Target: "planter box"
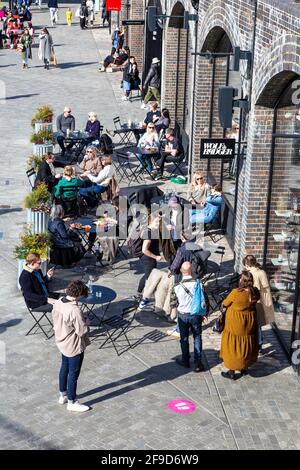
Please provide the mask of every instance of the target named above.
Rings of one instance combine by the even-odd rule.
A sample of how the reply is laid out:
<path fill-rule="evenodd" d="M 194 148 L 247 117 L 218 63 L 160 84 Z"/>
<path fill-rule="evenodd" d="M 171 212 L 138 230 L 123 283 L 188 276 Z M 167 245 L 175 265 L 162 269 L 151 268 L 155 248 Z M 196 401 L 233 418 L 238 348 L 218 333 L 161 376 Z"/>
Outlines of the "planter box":
<path fill-rule="evenodd" d="M 37 123 L 39 122 L 35 123 L 35 133 L 37 133 L 41 130 L 47 130 L 51 132 L 53 131 L 53 124 L 52 122 L 46 123 Z"/>
<path fill-rule="evenodd" d="M 35 155 L 42 156 L 48 153 L 49 152 L 53 153 L 53 144 L 51 143 L 46 143 L 42 144 L 33 144 L 33 154 Z"/>
<path fill-rule="evenodd" d="M 24 269 L 25 263 L 25 259 L 18 259 L 17 262 L 18 262 L 17 279 L 17 287 L 20 291 L 21 288 L 19 282 L 19 278 L 23 269 Z M 48 260 L 42 260 L 42 263 L 40 269 L 41 269 L 44 276 L 45 276 L 47 272 Z"/>
<path fill-rule="evenodd" d="M 27 209 L 27 224 L 31 224 L 31 231 L 33 234 L 46 233 L 48 232 L 49 213 L 45 212 L 33 211 L 31 209 Z"/>

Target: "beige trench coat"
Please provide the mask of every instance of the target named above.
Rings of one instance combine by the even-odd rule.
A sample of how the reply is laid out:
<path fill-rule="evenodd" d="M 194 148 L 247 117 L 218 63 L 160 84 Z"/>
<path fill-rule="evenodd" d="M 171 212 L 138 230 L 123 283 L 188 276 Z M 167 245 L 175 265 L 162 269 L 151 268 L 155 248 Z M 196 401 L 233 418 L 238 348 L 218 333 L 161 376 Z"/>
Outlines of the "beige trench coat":
<path fill-rule="evenodd" d="M 170 306 L 171 292 L 174 285 L 174 276 L 168 277 L 168 273 L 164 271 L 157 269 L 153 269 L 147 281 L 146 280 L 145 288 L 143 292 L 143 298 L 151 298 L 155 296 L 155 308 L 162 311 L 173 320 L 175 320 L 177 315 L 176 308 L 171 308 Z"/>
<path fill-rule="evenodd" d="M 249 270 L 253 276 L 254 282 L 254 286 L 259 290 L 260 294 L 260 299 L 256 305 L 258 324 L 259 326 L 263 326 L 275 321 L 274 308 L 271 293 L 269 282 L 266 274 L 264 270 L 254 267 L 250 267 Z"/>

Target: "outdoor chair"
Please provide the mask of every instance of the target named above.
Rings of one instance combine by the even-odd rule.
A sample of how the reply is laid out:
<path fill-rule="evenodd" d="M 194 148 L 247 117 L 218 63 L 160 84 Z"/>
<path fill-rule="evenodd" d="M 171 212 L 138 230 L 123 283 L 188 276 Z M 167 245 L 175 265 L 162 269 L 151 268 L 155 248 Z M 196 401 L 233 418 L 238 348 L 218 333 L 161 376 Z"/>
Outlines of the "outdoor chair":
<path fill-rule="evenodd" d="M 30 169 L 26 171 L 26 173 L 29 183 L 31 187 L 31 189 L 34 189 L 34 187 L 36 176 L 36 172 L 34 168 L 30 168 Z"/>
<path fill-rule="evenodd" d="M 204 277 L 203 281 L 205 284 L 209 281 L 210 281 L 213 276 L 214 278 L 215 284 L 218 285 L 218 279 L 222 266 L 223 260 L 225 253 L 225 247 L 223 246 L 217 246 L 214 252 L 212 253 L 219 255 L 219 262 L 209 260 L 207 263 L 207 273 Z"/>
<path fill-rule="evenodd" d="M 234 288 L 238 287 L 240 277 L 238 273 L 233 273 L 233 274 L 230 278 L 227 284 L 222 287 L 223 286 L 218 286 L 213 289 L 209 289 L 209 300 L 213 299 L 214 305 L 213 307 L 210 302 L 211 313 L 220 310 L 223 301 Z"/>
<path fill-rule="evenodd" d="M 49 336 L 49 332 L 48 332 L 44 329 L 45 325 L 40 324 L 44 318 L 51 328 L 51 332 L 53 329 L 53 324 L 48 315 L 50 312 L 44 310 L 45 306 L 40 307 L 35 309 L 33 309 L 27 306 L 26 301 L 25 303 L 27 308 L 30 314 L 34 321 L 34 324 L 26 334 L 26 336 L 30 335 L 30 334 L 36 327 L 36 331 L 34 334 L 40 329 L 46 337 L 48 340 L 52 337 L 54 333 L 52 331 L 50 335 Z"/>
<path fill-rule="evenodd" d="M 117 340 L 123 336 L 124 336 L 128 347 L 126 350 L 132 346 L 128 338 L 127 333 L 130 326 L 133 320 L 127 320 L 122 316 L 114 315 L 101 323 L 101 327 L 103 327 L 106 338 L 99 347 L 101 350 L 107 343 L 111 343 L 115 350 L 117 355 L 120 356 L 124 351 L 120 352 L 117 346 Z"/>
<path fill-rule="evenodd" d="M 65 187 L 61 186 L 60 189 L 60 195 L 55 198 L 62 206 L 66 215 L 64 216 L 73 217 L 84 215 L 86 210 L 86 206 L 83 200 L 79 195 L 79 186 L 73 186 Z M 70 197 L 65 194 L 71 191 L 76 193 L 76 195 Z"/>
<path fill-rule="evenodd" d="M 221 211 L 219 210 L 217 215 L 213 221 L 208 223 L 204 223 L 204 237 L 209 236 L 213 243 L 218 243 L 224 236 L 224 230 L 221 226 Z"/>
<path fill-rule="evenodd" d="M 114 125 L 116 130 L 120 130 L 122 128 L 121 121 L 119 116 L 118 116 L 114 118 L 113 119 Z"/>
<path fill-rule="evenodd" d="M 129 155 L 125 152 L 121 151 L 117 151 L 116 154 L 117 161 L 115 164 L 116 171 L 119 177 L 119 184 L 123 179 L 127 180 L 129 187 L 132 182 L 139 184 L 142 178 L 143 168 L 139 163 L 138 158 L 137 161 L 132 160 Z"/>

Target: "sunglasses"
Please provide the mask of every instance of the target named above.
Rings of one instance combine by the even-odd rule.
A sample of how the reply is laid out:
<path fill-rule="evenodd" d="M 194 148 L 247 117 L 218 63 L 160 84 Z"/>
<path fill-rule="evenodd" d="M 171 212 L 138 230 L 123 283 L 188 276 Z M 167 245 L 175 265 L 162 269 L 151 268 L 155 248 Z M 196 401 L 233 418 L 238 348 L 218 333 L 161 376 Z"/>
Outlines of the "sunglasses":
<path fill-rule="evenodd" d="M 203 180 L 205 178 L 202 177 L 196 178 L 197 182 L 199 180 Z"/>
<path fill-rule="evenodd" d="M 155 127 L 153 126 L 148 126 L 148 129 L 155 129 Z"/>
<path fill-rule="evenodd" d="M 86 153 L 93 153 L 93 151 L 91 150 L 87 150 Z"/>

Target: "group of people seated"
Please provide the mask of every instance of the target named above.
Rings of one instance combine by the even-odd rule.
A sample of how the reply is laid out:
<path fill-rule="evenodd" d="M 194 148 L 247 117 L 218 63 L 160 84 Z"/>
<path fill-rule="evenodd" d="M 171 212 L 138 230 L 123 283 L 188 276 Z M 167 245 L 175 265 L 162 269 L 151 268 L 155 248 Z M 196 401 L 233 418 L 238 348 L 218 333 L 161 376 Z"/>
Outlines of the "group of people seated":
<path fill-rule="evenodd" d="M 123 66 L 128 60 L 130 56 L 130 50 L 128 46 L 123 47 L 117 51 L 115 47 L 112 47 L 111 51 L 105 58 L 102 65 L 100 66 L 99 71 L 103 72 L 107 71 L 107 68 L 112 66 L 113 65 L 119 66 Z"/>
<path fill-rule="evenodd" d="M 13 5 L 11 10 L 7 9 L 4 5 L 0 12 L 1 14 L 0 18 L 3 22 L 3 26 L 0 32 L 0 49 L 5 47 L 9 47 L 12 49 L 16 49 L 20 35 L 26 26 L 32 39 L 33 39 L 34 35 L 34 30 L 32 24 L 32 14 L 29 10 L 27 5 L 19 4 L 19 6 Z"/>
<path fill-rule="evenodd" d="M 64 109 L 63 113 L 58 116 L 56 122 L 57 131 L 56 134 L 56 139 L 61 149 L 61 156 L 64 157 L 67 152 L 71 151 L 74 144 L 72 141 L 68 141 L 67 146 L 64 145 L 66 140 L 75 129 L 75 117 L 71 113 L 71 108 L 67 106 Z M 99 121 L 95 112 L 89 112 L 87 121 L 84 130 L 87 136 L 82 136 L 80 145 L 76 151 L 76 155 L 79 156 L 86 145 L 93 144 L 91 145 L 99 146 L 99 143 L 101 131 L 101 126 Z"/>

